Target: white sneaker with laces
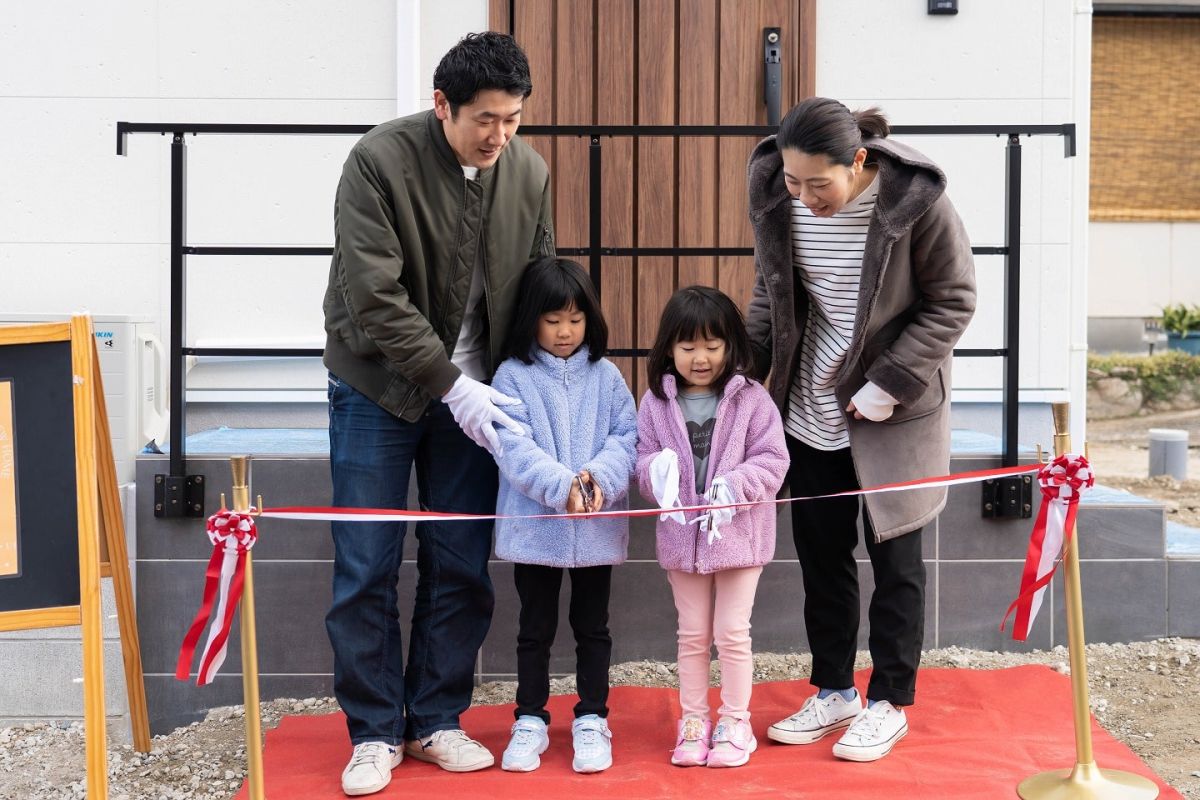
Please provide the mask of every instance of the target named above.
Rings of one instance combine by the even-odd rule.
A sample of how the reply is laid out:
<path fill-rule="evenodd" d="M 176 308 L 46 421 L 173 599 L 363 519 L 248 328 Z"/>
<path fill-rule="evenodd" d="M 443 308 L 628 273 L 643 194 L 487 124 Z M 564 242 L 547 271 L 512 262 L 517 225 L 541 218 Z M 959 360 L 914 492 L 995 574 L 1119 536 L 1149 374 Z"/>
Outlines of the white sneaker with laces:
<path fill-rule="evenodd" d="M 358 796 L 372 794 L 383 790 L 391 780 L 391 770 L 401 763 L 404 754 L 401 750 L 384 742 L 366 742 L 354 746 L 352 757 L 342 774 L 342 789 L 347 796 Z"/>
<path fill-rule="evenodd" d="M 817 741 L 829 734 L 847 727 L 863 709 L 861 697 L 857 692 L 851 700 L 844 699 L 841 694 L 835 691 L 825 699 L 821 699 L 815 694 L 807 698 L 800 710 L 788 717 L 770 726 L 767 732 L 768 739 L 785 744 L 809 744 Z"/>
<path fill-rule="evenodd" d="M 574 720 L 572 727 L 574 754 L 572 765 L 576 773 L 594 773 L 608 769 L 612 764 L 611 740 L 612 734 L 605 719 L 590 713 Z"/>
<path fill-rule="evenodd" d="M 406 754 L 419 760 L 433 763 L 450 772 L 469 772 L 486 768 L 494 765 L 494 757 L 481 743 L 469 738 L 462 729 L 438 730 L 425 740 L 411 740 L 406 743 Z"/>
<path fill-rule="evenodd" d="M 833 755 L 843 759 L 861 762 L 875 761 L 888 754 L 897 742 L 907 734 L 908 730 L 905 712 L 886 701 L 878 701 L 861 712 L 833 748 Z"/>
<path fill-rule="evenodd" d="M 527 772 L 537 769 L 540 765 L 540 756 L 548 747 L 549 741 L 546 723 L 540 718 L 530 715 L 522 715 L 512 727 L 510 742 L 502 756 L 502 769 L 506 771 Z"/>

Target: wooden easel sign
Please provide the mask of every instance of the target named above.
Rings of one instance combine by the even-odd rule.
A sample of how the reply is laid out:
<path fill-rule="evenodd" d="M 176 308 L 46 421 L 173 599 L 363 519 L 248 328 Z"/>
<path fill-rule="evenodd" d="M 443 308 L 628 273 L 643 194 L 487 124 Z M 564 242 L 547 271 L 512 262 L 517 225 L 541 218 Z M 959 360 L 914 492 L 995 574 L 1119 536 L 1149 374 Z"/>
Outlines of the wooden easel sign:
<path fill-rule="evenodd" d="M 106 747 L 100 575 L 113 577 L 135 748 L 146 753 L 150 748 L 142 669 L 111 444 L 90 317 L 76 315 L 70 322 L 22 326 L 0 326 L 0 631 L 80 625 L 82 629 L 84 704 L 88 798 L 107 799 Z"/>

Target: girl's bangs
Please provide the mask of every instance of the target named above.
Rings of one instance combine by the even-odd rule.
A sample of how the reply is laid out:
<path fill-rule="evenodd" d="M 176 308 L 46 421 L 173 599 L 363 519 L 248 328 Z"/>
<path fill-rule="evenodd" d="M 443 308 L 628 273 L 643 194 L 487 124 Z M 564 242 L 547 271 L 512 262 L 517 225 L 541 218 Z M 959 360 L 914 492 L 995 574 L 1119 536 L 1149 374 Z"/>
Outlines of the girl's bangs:
<path fill-rule="evenodd" d="M 546 281 L 541 294 L 538 315 L 560 311 L 573 307 L 577 309 L 586 311 L 588 307 L 585 290 L 564 271 L 556 273 L 557 280 Z"/>

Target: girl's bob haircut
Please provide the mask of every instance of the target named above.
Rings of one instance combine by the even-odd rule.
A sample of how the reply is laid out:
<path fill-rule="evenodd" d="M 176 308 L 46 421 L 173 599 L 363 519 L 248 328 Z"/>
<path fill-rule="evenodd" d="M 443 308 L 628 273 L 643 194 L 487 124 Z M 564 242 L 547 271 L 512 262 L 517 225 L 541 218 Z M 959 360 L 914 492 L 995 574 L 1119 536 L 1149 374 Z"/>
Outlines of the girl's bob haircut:
<path fill-rule="evenodd" d="M 530 263 L 522 277 L 516 312 L 505 350 L 506 356 L 516 358 L 526 364 L 532 364 L 540 317 L 545 314 L 573 307 L 585 314 L 586 324 L 584 342 L 589 350 L 589 361 L 599 361 L 607 352 L 608 328 L 601 311 L 598 295 L 589 276 L 580 264 L 569 259 L 547 256 Z"/>
<path fill-rule="evenodd" d="M 648 378 L 651 392 L 661 400 L 667 400 L 663 387 L 663 377 L 670 373 L 678 381 L 682 381 L 674 366 L 673 348 L 678 342 L 709 338 L 722 339 L 727 347 L 724 367 L 712 384 L 714 392 L 720 394 L 731 377 L 736 374 L 747 374 L 753 367 L 752 352 L 742 313 L 727 295 L 711 287 L 695 285 L 681 289 L 674 293 L 664 308 L 655 341 L 647 359 Z"/>

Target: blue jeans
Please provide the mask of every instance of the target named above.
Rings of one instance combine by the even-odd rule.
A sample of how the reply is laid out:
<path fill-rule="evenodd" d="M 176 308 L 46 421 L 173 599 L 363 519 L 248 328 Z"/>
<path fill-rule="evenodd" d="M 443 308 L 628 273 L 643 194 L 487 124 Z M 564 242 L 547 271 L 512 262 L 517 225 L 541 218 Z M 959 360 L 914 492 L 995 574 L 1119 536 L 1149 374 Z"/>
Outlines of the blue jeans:
<path fill-rule="evenodd" d="M 425 738 L 436 731 L 459 728 L 459 716 L 470 704 L 477 653 L 488 631 L 494 604 L 493 588 L 487 570 L 494 524 L 487 522 L 418 523 L 417 587 L 406 668 L 400 631 L 397 588 L 406 524 L 393 522 L 332 522 L 334 549 L 333 601 L 325 620 L 334 655 L 334 692 L 347 718 L 351 742 L 383 741 L 396 745 L 403 739 Z M 416 463 L 420 507 L 431 510 L 486 514 L 495 512 L 498 477 L 494 459 L 461 431 L 444 403 L 432 402 L 418 422 L 401 420 L 331 374 L 328 392 L 330 415 L 330 457 L 335 507 L 406 508 L 411 470 Z"/>

